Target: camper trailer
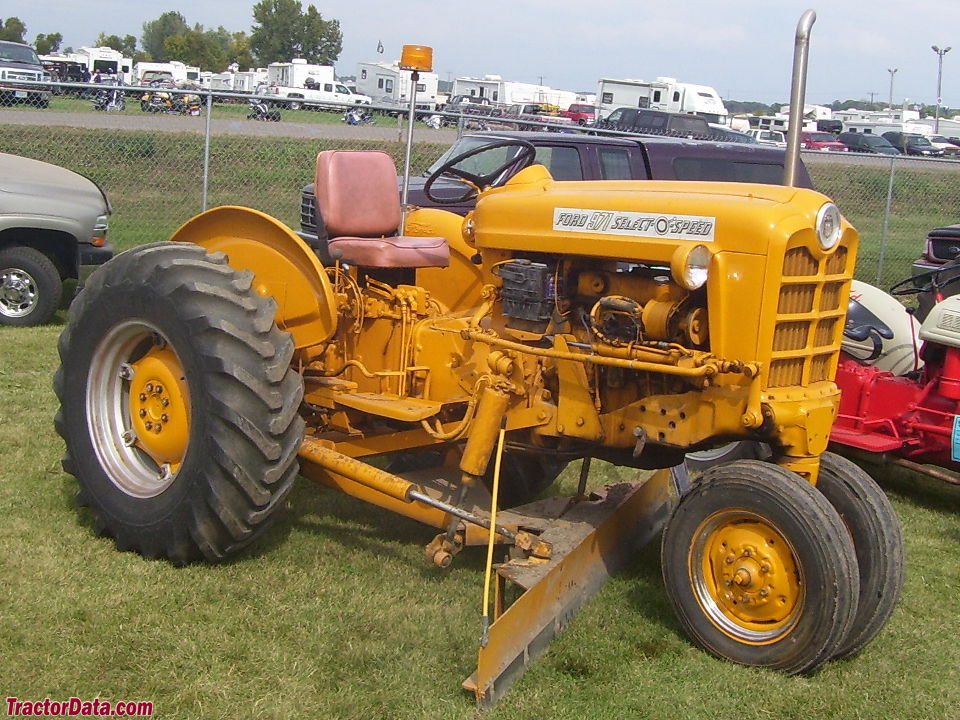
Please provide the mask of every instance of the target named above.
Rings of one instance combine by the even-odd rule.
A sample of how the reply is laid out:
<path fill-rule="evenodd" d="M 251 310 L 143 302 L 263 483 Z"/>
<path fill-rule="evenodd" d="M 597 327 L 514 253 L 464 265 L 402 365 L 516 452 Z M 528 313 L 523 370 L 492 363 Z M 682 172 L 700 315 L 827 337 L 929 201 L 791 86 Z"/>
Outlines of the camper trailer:
<path fill-rule="evenodd" d="M 543 103 L 566 108 L 571 104 L 577 102 L 577 93 L 569 91 L 555 89 L 541 85 L 503 80 L 500 75 L 487 75 L 482 78 L 459 77 L 454 79 L 451 96 L 463 95 L 472 98 L 485 98 L 491 102 L 506 105 L 525 103 Z"/>
<path fill-rule="evenodd" d="M 71 56 L 78 62 L 85 66 L 92 76 L 97 74 L 113 76 L 124 84 L 131 84 L 133 78 L 131 58 L 123 56 L 120 52 L 109 47 L 81 47 Z"/>
<path fill-rule="evenodd" d="M 133 84 L 147 84 L 153 79 L 167 78 L 176 83 L 188 83 L 200 84 L 200 68 L 192 66 L 188 66 L 179 61 L 171 61 L 167 62 L 137 62 L 133 68 Z"/>
<path fill-rule="evenodd" d="M 282 62 L 270 63 L 267 67 L 267 83 L 277 86 L 292 88 L 305 88 L 326 83 L 331 83 L 335 81 L 334 66 L 311 64 L 303 59 L 298 58 L 288 62 Z"/>
<path fill-rule="evenodd" d="M 399 69 L 399 62 L 390 63 L 376 62 L 358 62 L 356 85 L 357 92 L 370 96 L 374 104 L 408 106 L 410 97 L 411 71 Z M 437 98 L 439 79 L 437 73 L 431 72 L 420 72 L 417 82 L 417 108 L 434 111 L 438 104 Z"/>
<path fill-rule="evenodd" d="M 654 81 L 623 79 L 600 79 L 597 93 L 598 111 L 601 118 L 606 118 L 615 108 L 626 107 L 660 110 L 675 113 L 687 113 L 702 116 L 710 123 L 727 124 L 728 113 L 716 90 L 708 86 L 679 82 L 675 78 L 659 77 Z"/>

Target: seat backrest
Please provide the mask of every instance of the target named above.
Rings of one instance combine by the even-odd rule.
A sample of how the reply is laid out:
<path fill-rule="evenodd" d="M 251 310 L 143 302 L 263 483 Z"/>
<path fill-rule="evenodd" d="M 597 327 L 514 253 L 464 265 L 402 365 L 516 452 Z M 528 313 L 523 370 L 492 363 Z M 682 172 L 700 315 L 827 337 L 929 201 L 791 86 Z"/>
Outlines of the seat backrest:
<path fill-rule="evenodd" d="M 315 180 L 315 193 L 317 208 L 331 238 L 343 236 L 366 237 L 380 237 L 394 234 L 400 224 L 401 211 L 396 169 L 392 157 L 383 151 L 357 151 L 329 150 L 318 153 Z"/>

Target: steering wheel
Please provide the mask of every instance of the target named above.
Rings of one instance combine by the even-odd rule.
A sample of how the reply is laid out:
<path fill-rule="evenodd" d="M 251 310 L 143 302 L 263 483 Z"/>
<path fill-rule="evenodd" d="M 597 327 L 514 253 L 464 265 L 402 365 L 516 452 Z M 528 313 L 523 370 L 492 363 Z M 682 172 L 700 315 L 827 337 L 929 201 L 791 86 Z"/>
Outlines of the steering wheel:
<path fill-rule="evenodd" d="M 520 139 L 503 139 L 471 149 L 451 158 L 433 172 L 425 182 L 423 188 L 424 193 L 429 200 L 438 204 L 458 204 L 476 196 L 482 190 L 493 185 L 508 169 L 517 168 L 510 176 L 532 164 L 535 158 L 536 148 L 530 142 Z M 519 151 L 503 163 L 485 175 L 479 175 L 454 167 L 463 161 L 480 154 L 500 147 L 516 147 Z M 467 186 L 463 193 L 454 197 L 438 197 L 432 193 L 433 184 L 443 175 L 452 176 Z"/>
<path fill-rule="evenodd" d="M 908 296 L 937 290 L 942 286 L 960 279 L 960 261 L 955 261 L 937 268 L 914 275 L 891 286 L 889 293 L 894 296 Z M 953 269 L 956 273 L 947 279 L 945 283 L 939 283 L 937 275 Z M 919 280 L 926 280 L 921 285 L 916 285 Z"/>

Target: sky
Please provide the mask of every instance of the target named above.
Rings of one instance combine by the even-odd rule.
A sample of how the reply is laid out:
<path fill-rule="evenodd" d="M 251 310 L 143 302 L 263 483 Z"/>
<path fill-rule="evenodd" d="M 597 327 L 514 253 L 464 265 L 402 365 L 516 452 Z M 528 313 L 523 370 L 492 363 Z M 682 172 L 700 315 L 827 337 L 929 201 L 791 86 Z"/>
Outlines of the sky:
<path fill-rule="evenodd" d="M 899 0 L 814 4 L 789 0 L 734 2 L 727 0 L 690 0 L 647 2 L 638 0 L 488 0 L 479 3 L 458 0 L 301 0 L 304 8 L 313 3 L 324 18 L 340 20 L 344 48 L 336 64 L 337 75 L 355 75 L 358 61 L 396 61 L 404 43 L 434 47 L 434 68 L 441 80 L 496 74 L 506 80 L 539 83 L 558 89 L 595 92 L 599 78 L 654 80 L 658 75 L 714 87 L 724 99 L 788 103 L 794 40 L 798 20 L 806 9 L 818 11 L 810 42 L 807 102 L 825 104 L 839 99 L 889 101 L 892 76 L 894 103 L 936 104 L 938 57 L 931 47 L 959 46 L 943 56 L 942 105 L 960 108 L 960 1 L 928 0 L 918 6 Z M 72 3 L 61 0 L 13 0 L 0 9 L 0 20 L 15 15 L 27 25 L 26 40 L 32 43 L 38 33 L 62 33 L 65 46 L 92 45 L 100 33 L 141 36 L 142 24 L 172 9 L 180 12 L 191 25 L 251 33 L 253 0 L 175 0 L 150 4 L 118 0 L 86 0 Z M 381 42 L 385 53 L 376 53 Z"/>

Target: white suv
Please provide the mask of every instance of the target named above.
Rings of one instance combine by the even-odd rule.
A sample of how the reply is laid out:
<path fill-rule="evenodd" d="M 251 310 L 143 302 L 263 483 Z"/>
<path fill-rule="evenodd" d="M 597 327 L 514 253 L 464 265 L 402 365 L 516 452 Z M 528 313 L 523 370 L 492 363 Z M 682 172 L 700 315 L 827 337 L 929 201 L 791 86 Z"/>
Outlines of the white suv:
<path fill-rule="evenodd" d="M 35 51 L 30 46 L 20 43 L 8 41 L 0 41 L 0 106 L 24 103 L 43 108 L 49 107 L 51 93 L 49 88 L 24 84 L 20 81 L 30 81 L 41 82 L 49 79 L 42 67 Z"/>

